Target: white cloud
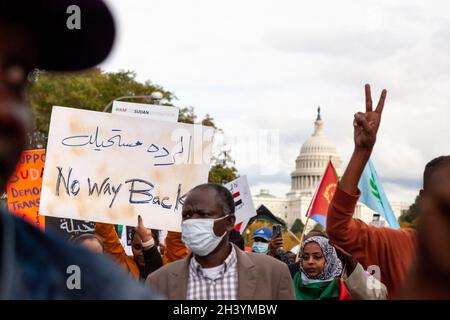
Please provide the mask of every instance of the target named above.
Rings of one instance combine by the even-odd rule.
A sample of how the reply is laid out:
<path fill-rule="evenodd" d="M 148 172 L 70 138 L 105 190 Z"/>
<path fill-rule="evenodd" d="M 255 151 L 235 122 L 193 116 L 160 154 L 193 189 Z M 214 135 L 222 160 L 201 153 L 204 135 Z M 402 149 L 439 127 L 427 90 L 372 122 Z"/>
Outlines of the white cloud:
<path fill-rule="evenodd" d="M 326 133 L 334 141 L 345 165 L 352 149 L 352 117 L 363 105 L 363 83 L 373 83 L 374 101 L 383 87 L 388 88 L 388 97 L 374 159 L 379 174 L 395 195 L 396 200 L 410 199 L 415 183 L 420 180 L 425 162 L 438 155 L 449 153 L 450 115 L 450 46 L 448 40 L 450 33 L 450 22 L 446 16 L 450 8 L 448 1 L 423 2 L 418 0 L 380 1 L 324 1 L 316 2 L 260 0 L 235 1 L 127 0 L 109 0 L 118 22 L 119 37 L 113 54 L 103 66 L 108 70 L 130 69 L 137 72 L 139 80 L 150 80 L 176 93 L 179 106 L 194 106 L 199 115 L 211 114 L 226 133 L 241 134 L 247 130 L 280 130 L 280 172 L 267 176 L 241 160 L 236 163 L 242 174 L 247 173 L 253 187 L 273 186 L 280 195 L 289 190 L 289 176 L 302 143 L 312 132 L 317 105 L 322 105 Z M 279 182 L 283 175 L 288 178 L 285 183 Z"/>
<path fill-rule="evenodd" d="M 397 184 L 388 183 L 384 183 L 383 186 L 386 193 L 390 202 L 397 201 L 399 201 L 409 203 L 413 203 L 415 199 L 419 192 L 420 187 L 416 188 L 406 188 L 401 186 Z"/>

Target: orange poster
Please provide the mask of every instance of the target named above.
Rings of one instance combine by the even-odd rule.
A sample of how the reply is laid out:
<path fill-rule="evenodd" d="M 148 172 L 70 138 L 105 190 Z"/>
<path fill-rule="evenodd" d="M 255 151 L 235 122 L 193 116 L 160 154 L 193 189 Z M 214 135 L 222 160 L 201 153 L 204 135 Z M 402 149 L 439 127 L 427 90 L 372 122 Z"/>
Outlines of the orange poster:
<path fill-rule="evenodd" d="M 7 185 L 7 200 L 9 211 L 23 218 L 32 224 L 44 230 L 45 226 L 45 216 L 39 216 L 39 207 L 45 158 L 46 149 L 39 149 L 35 150 L 24 151 L 16 168 Z"/>

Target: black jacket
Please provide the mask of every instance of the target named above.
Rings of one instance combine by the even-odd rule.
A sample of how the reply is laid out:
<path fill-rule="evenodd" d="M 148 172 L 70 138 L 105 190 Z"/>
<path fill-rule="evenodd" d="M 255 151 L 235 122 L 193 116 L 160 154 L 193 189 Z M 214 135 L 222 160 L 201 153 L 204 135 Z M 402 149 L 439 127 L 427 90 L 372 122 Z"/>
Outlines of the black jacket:
<path fill-rule="evenodd" d="M 162 267 L 163 264 L 161 256 L 156 245 L 151 248 L 147 250 L 143 250 L 143 254 L 145 263 L 145 266 L 139 266 L 139 271 L 140 279 L 144 281 L 145 281 L 148 275 L 161 267 Z"/>

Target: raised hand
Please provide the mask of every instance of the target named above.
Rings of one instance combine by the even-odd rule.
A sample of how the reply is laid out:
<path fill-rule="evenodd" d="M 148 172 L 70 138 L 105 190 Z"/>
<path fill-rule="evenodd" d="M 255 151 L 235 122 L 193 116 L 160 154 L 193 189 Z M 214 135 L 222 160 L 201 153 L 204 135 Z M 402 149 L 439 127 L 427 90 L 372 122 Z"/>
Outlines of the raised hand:
<path fill-rule="evenodd" d="M 138 216 L 138 223 L 136 228 L 135 226 L 135 231 L 140 237 L 142 241 L 142 242 L 146 242 L 152 239 L 152 235 L 151 230 L 147 228 L 144 226 L 142 217 L 139 214 Z"/>
<path fill-rule="evenodd" d="M 269 243 L 269 250 L 268 254 L 271 256 L 275 256 L 277 254 L 277 250 L 281 248 L 283 248 L 283 241 L 282 237 L 277 237 L 279 238 L 272 238 Z"/>
<path fill-rule="evenodd" d="M 379 126 L 380 126 L 381 116 L 384 106 L 387 91 L 383 89 L 375 111 L 373 111 L 372 106 L 372 102 L 370 85 L 366 83 L 365 87 L 366 113 L 359 112 L 354 115 L 354 119 L 353 123 L 354 127 L 354 137 L 355 149 L 358 149 L 371 152 L 376 141 L 376 137 Z"/>
<path fill-rule="evenodd" d="M 380 124 L 382 111 L 383 111 L 387 91 L 383 89 L 375 111 L 372 110 L 372 100 L 371 96 L 370 85 L 366 84 L 365 86 L 366 106 L 366 113 L 359 112 L 354 115 L 354 138 L 355 148 L 347 167 L 339 183 L 339 189 L 349 194 L 354 195 L 358 189 L 358 183 L 365 166 L 369 159 L 374 145 L 376 141 L 377 134 Z M 329 216 L 327 221 L 330 221 Z"/>

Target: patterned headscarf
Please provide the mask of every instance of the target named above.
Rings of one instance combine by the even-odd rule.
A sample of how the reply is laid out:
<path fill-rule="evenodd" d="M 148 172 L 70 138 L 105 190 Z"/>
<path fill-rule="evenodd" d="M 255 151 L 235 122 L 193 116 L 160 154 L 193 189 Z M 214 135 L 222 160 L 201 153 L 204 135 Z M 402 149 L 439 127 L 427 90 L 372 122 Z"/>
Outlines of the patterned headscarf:
<path fill-rule="evenodd" d="M 305 245 L 309 243 L 313 242 L 317 243 L 320 247 L 324 255 L 325 259 L 325 267 L 321 274 L 315 277 L 309 277 L 306 273 L 303 268 L 303 263 L 302 254 L 300 256 L 300 269 L 302 273 L 310 279 L 320 280 L 325 281 L 330 280 L 341 275 L 342 271 L 342 264 L 340 260 L 337 255 L 335 248 L 329 243 L 329 239 L 321 236 L 314 236 L 309 238 L 304 241 L 301 247 L 301 254 L 303 253 Z"/>

